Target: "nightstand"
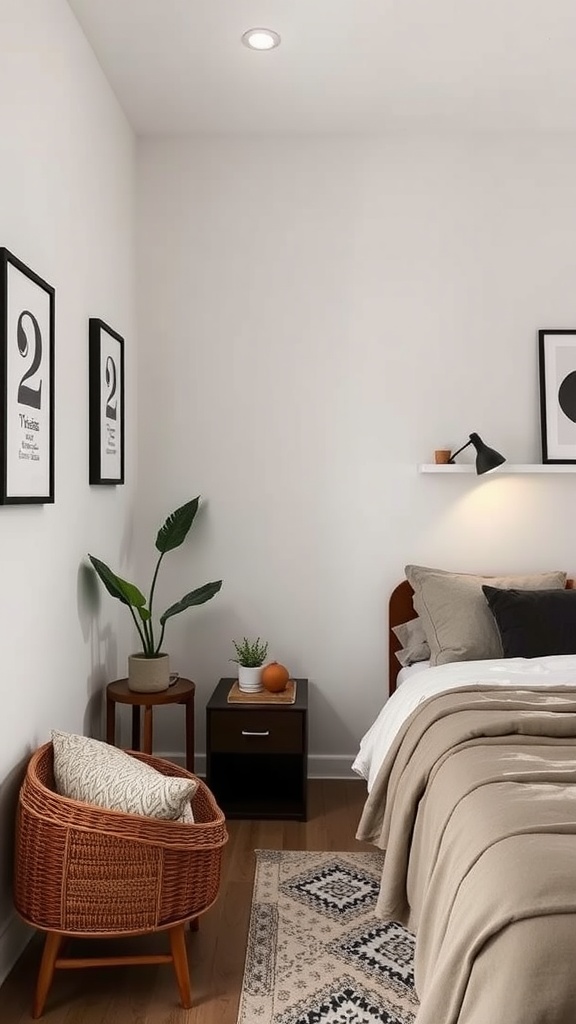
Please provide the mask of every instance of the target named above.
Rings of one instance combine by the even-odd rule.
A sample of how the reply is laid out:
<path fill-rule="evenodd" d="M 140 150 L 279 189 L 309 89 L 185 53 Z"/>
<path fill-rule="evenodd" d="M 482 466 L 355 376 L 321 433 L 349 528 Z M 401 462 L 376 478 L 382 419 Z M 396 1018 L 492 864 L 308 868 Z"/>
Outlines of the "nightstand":
<path fill-rule="evenodd" d="M 306 820 L 307 788 L 307 745 L 308 679 L 296 679 L 296 701 L 292 704 L 228 703 L 228 695 L 235 679 L 223 678 L 219 682 L 207 706 L 206 723 L 207 783 L 227 818 L 290 819 Z"/>

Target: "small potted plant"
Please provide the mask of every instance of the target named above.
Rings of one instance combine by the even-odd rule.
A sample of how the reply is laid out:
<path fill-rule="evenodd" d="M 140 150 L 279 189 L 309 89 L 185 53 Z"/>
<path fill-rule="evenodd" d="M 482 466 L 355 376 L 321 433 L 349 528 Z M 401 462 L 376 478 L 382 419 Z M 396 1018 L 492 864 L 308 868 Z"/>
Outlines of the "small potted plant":
<path fill-rule="evenodd" d="M 92 555 L 88 556 L 98 576 L 109 593 L 128 607 L 139 635 L 142 647 L 141 651 L 129 656 L 128 687 L 136 692 L 149 692 L 167 689 L 170 681 L 169 666 L 169 656 L 161 650 L 167 620 L 189 607 L 203 604 L 215 596 L 222 586 L 222 580 L 208 583 L 188 593 L 179 601 L 171 606 L 159 616 L 160 630 L 156 635 L 152 615 L 154 594 L 159 568 L 165 554 L 181 545 L 185 540 L 194 520 L 199 504 L 199 496 L 169 515 L 156 537 L 156 549 L 160 552 L 153 575 L 148 600 L 137 587 L 118 576 L 103 562 Z"/>
<path fill-rule="evenodd" d="M 263 689 L 261 681 L 262 669 L 268 650 L 268 642 L 261 641 L 259 636 L 254 641 L 244 637 L 241 642 L 232 640 L 238 657 L 229 659 L 238 664 L 238 683 L 239 689 L 245 692 L 258 692 Z"/>

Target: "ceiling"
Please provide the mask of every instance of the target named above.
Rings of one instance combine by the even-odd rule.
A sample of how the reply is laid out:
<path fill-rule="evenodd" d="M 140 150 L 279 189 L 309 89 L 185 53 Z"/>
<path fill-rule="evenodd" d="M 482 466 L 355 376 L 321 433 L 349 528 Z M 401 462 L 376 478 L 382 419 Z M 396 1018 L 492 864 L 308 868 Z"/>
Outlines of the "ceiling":
<path fill-rule="evenodd" d="M 576 0 L 68 0 L 137 133 L 273 133 L 376 132 L 415 127 L 429 130 L 576 131 Z M 240 44 L 241 33 L 254 26 L 272 28 L 282 35 L 281 47 L 269 52 L 253 52 Z"/>

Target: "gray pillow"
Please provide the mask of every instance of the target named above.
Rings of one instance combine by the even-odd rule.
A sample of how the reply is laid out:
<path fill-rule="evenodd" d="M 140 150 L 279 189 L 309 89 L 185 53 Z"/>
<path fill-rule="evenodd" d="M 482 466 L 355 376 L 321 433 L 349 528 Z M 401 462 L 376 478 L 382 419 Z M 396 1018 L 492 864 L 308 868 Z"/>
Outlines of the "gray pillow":
<path fill-rule="evenodd" d="M 430 649 L 421 620 L 417 617 L 391 629 L 401 644 L 403 648 L 394 654 L 400 664 L 405 667 L 418 662 L 430 659 Z"/>
<path fill-rule="evenodd" d="M 503 657 L 503 649 L 499 632 L 482 591 L 483 585 L 505 588 L 528 589 L 560 589 L 565 587 L 567 573 L 559 571 L 527 575 L 493 577 L 451 572 L 408 564 L 405 568 L 406 576 L 414 591 L 413 606 L 420 618 L 431 652 L 431 665 L 440 665 L 452 662 Z"/>

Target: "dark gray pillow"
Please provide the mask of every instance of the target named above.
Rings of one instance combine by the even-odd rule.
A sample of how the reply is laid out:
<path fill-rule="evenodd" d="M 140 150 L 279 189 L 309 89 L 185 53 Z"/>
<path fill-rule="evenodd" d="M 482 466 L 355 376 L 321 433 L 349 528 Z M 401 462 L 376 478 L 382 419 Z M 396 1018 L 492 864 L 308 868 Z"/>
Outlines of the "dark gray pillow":
<path fill-rule="evenodd" d="M 499 631 L 505 657 L 535 658 L 550 655 L 576 654 L 576 590 L 560 589 L 542 590 L 504 589 L 483 585 L 483 591 Z"/>

